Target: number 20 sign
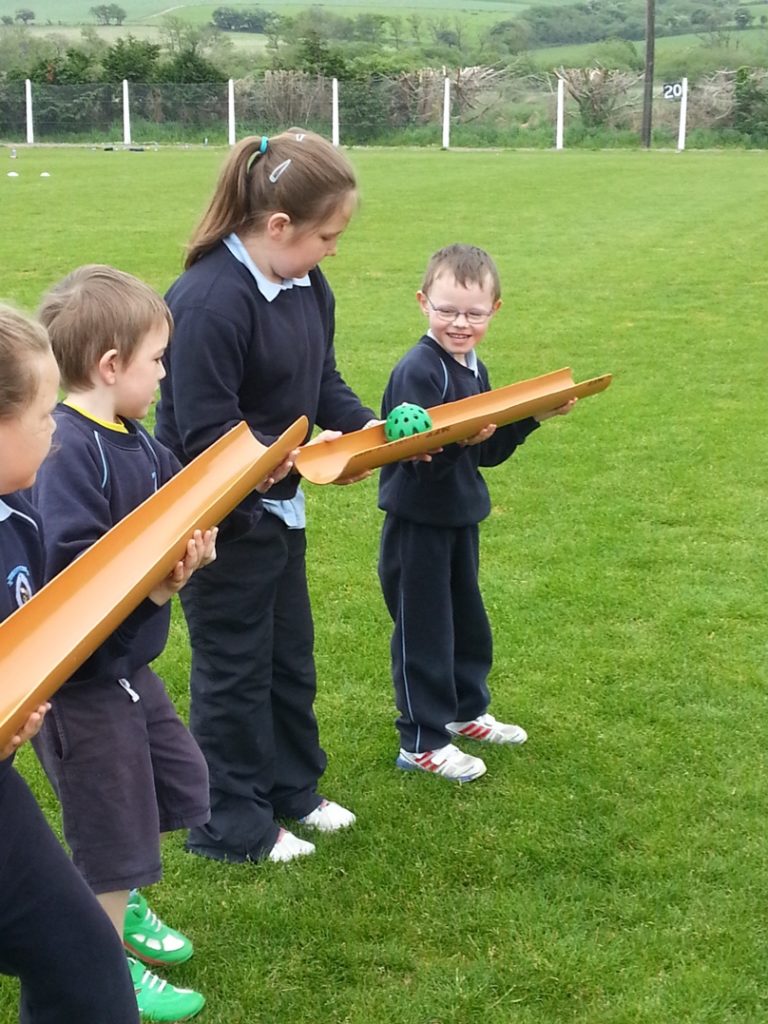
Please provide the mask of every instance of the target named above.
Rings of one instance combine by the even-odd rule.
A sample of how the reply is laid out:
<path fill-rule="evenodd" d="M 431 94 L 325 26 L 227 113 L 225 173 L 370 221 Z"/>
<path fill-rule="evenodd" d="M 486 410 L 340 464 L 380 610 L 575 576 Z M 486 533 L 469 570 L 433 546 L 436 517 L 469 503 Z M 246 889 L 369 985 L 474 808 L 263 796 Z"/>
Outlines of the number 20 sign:
<path fill-rule="evenodd" d="M 675 82 L 673 83 L 665 83 L 662 87 L 662 94 L 664 99 L 669 100 L 677 101 L 681 100 L 683 93 L 683 86 L 682 82 Z"/>

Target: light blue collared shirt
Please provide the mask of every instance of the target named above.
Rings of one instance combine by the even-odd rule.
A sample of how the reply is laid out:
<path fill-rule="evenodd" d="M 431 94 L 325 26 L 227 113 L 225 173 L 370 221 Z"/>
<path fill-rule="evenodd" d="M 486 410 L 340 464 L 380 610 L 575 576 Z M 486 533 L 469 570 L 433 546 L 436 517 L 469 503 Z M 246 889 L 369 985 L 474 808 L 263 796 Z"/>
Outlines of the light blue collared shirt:
<path fill-rule="evenodd" d="M 295 287 L 310 287 L 311 283 L 308 275 L 298 279 L 284 279 L 279 283 L 270 280 L 259 270 L 236 232 L 223 239 L 224 244 L 236 259 L 247 268 L 253 277 L 261 294 L 268 302 L 272 302 L 281 292 Z M 283 522 L 290 529 L 304 529 L 306 524 L 305 496 L 300 486 L 293 498 L 284 500 L 262 499 L 264 507 Z"/>
<path fill-rule="evenodd" d="M 466 367 L 477 377 L 479 376 L 478 367 L 478 361 L 475 349 L 474 348 L 466 353 Z M 426 331 L 428 336 L 439 345 L 440 343 L 431 330 Z"/>

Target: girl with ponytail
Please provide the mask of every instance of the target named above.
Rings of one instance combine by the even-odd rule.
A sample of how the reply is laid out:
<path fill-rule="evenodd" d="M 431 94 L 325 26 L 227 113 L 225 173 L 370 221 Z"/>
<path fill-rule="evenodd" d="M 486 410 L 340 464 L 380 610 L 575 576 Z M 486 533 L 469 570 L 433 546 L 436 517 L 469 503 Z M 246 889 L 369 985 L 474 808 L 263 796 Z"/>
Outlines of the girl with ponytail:
<path fill-rule="evenodd" d="M 184 272 L 165 295 L 175 322 L 157 414 L 157 435 L 185 464 L 243 419 L 262 443 L 269 444 L 300 414 L 320 426 L 319 443 L 377 421 L 345 382 L 336 367 L 334 344 L 334 297 L 318 265 L 333 254 L 357 204 L 357 180 L 347 159 L 319 135 L 295 128 L 272 137 L 244 138 L 229 154 L 207 208 L 189 243 Z M 314 852 L 314 845 L 279 827 L 276 819 L 292 819 L 323 833 L 352 825 L 355 814 L 321 795 L 317 787 L 326 764 L 313 707 L 316 688 L 312 619 L 306 580 L 304 498 L 294 473 L 272 487 L 263 502 L 265 515 L 244 531 L 234 519 L 220 531 L 217 562 L 192 579 L 181 595 L 192 646 L 190 727 L 209 763 L 212 820 L 190 832 L 188 850 L 222 861 L 285 860 Z"/>

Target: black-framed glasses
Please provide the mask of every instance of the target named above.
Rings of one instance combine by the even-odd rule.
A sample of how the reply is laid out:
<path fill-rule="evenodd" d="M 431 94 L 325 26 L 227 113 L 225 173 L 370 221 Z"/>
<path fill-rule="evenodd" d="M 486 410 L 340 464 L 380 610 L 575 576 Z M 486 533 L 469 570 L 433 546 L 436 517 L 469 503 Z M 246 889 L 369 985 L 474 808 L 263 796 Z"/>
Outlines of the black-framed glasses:
<path fill-rule="evenodd" d="M 435 315 L 441 322 L 448 323 L 454 323 L 460 316 L 464 316 L 468 323 L 472 325 L 480 325 L 486 322 L 493 314 L 494 310 L 482 310 L 476 309 L 462 310 L 449 306 L 435 306 L 429 296 L 425 294 L 425 297 L 431 309 Z"/>

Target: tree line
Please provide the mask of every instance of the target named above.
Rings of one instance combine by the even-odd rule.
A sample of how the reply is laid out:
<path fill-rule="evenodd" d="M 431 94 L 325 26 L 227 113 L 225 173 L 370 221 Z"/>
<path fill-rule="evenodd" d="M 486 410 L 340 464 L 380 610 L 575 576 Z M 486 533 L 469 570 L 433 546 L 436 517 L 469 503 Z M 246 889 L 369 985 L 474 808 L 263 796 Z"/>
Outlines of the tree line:
<path fill-rule="evenodd" d="M 529 49 L 610 39 L 641 40 L 645 34 L 645 0 L 586 0 L 578 3 L 556 5 L 534 4 L 520 16 L 496 22 L 473 40 L 469 39 L 464 16 L 447 14 L 435 16 L 365 13 L 347 16 L 319 7 L 312 7 L 295 15 L 285 15 L 263 8 L 253 9 L 218 7 L 212 13 L 211 24 L 222 31 L 265 34 L 277 43 L 293 44 L 298 34 L 305 37 L 308 31 L 325 41 L 342 44 L 361 42 L 390 47 L 396 51 L 415 46 L 422 49 L 435 46 L 451 49 L 483 48 L 513 54 Z M 656 36 L 738 30 L 768 23 L 766 14 L 755 15 L 748 4 L 738 5 L 725 0 L 719 0 L 703 5 L 695 0 L 678 0 L 672 5 L 666 4 L 657 17 Z"/>
<path fill-rule="evenodd" d="M 643 65 L 640 50 L 632 41 L 644 38 L 645 0 L 587 0 L 569 5 L 533 5 L 517 18 L 506 18 L 479 30 L 461 13 L 390 15 L 367 12 L 346 16 L 316 5 L 287 15 L 265 8 L 216 7 L 209 25 L 193 25 L 169 14 L 159 22 L 159 42 L 125 36 L 109 45 L 91 25 L 83 28 L 78 43 L 54 33 L 48 36 L 31 35 L 26 27 L 35 11 L 19 8 L 15 18 L 3 16 L 0 35 L 0 78 L 29 77 L 38 82 L 72 84 L 127 80 L 138 82 L 218 82 L 268 70 L 295 70 L 353 81 L 375 74 L 393 75 L 428 67 L 495 66 L 535 72 L 539 64 L 528 52 L 539 47 L 603 40 L 600 61 L 605 66 L 634 69 Z M 674 6 L 663 6 L 657 14 L 658 35 L 697 31 L 704 47 L 707 38 L 721 43 L 730 31 L 768 20 L 765 15 L 718 0 L 703 8 L 697 0 L 672 0 Z M 101 24 L 123 21 L 125 10 L 116 3 L 91 7 L 91 15 Z M 264 41 L 248 50 L 233 44 L 234 32 L 260 32 Z"/>

